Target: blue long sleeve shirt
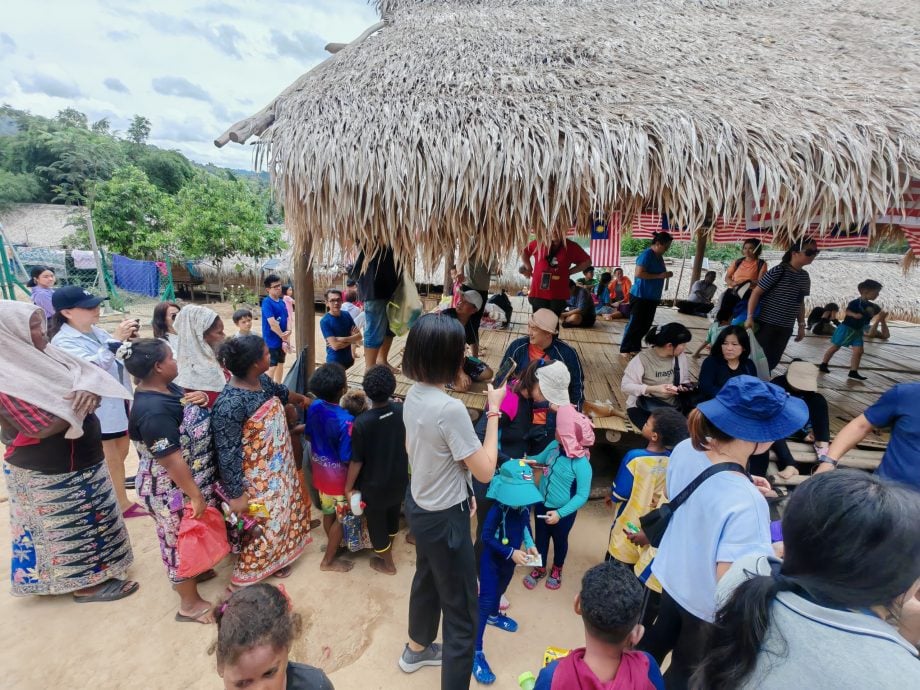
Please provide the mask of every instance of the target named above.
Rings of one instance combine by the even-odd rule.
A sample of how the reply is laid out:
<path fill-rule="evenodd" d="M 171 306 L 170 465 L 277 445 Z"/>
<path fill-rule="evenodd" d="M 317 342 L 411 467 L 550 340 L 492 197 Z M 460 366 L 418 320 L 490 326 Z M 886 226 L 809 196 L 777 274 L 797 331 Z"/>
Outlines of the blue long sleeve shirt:
<path fill-rule="evenodd" d="M 482 532 L 482 540 L 487 549 L 494 554 L 506 560 L 511 558 L 515 550 L 520 549 L 523 543 L 525 549 L 532 548 L 534 544 L 530 529 L 530 514 L 529 505 L 522 508 L 513 508 L 497 502 L 490 507 Z M 502 543 L 507 538 L 507 544 Z"/>

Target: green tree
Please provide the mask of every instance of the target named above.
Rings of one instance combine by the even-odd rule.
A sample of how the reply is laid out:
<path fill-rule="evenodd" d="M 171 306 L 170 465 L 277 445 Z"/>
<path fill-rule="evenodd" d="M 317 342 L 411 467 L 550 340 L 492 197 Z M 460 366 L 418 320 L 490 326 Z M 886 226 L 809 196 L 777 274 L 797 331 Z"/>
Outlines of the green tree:
<path fill-rule="evenodd" d="M 117 142 L 106 137 L 101 137 L 86 130 L 70 129 L 41 133 L 37 139 L 54 160 L 50 164 L 34 166 L 35 173 L 50 193 L 50 202 L 76 205 L 86 203 L 88 190 L 94 181 L 108 179 L 123 159 L 123 154 Z"/>
<path fill-rule="evenodd" d="M 68 127 L 84 129 L 88 129 L 88 120 L 85 114 L 73 108 L 66 108 L 57 113 L 55 120 L 65 127 Z"/>
<path fill-rule="evenodd" d="M 163 256 L 175 248 L 175 236 L 171 229 L 174 206 L 172 199 L 151 183 L 144 172 L 135 166 L 125 166 L 117 170 L 111 179 L 98 185 L 92 207 L 94 227 L 99 244 L 110 251 L 140 259 L 151 259 Z"/>
<path fill-rule="evenodd" d="M 191 258 L 209 258 L 219 267 L 224 259 L 237 255 L 258 260 L 279 252 L 284 246 L 280 228 L 266 228 L 264 202 L 244 181 L 225 179 L 212 175 L 204 174 L 182 188 L 178 195 L 176 230 L 181 254 Z M 224 287 L 220 278 L 221 292 Z"/>
<path fill-rule="evenodd" d="M 195 170 L 191 163 L 180 153 L 176 151 L 165 151 L 148 145 L 131 157 L 135 165 L 144 171 L 151 182 L 161 190 L 174 196 L 187 183 L 195 176 Z"/>
<path fill-rule="evenodd" d="M 0 211 L 14 203 L 32 202 L 41 198 L 41 186 L 35 176 L 29 173 L 14 173 L 0 169 Z"/>
<path fill-rule="evenodd" d="M 111 135 L 111 124 L 108 118 L 102 118 L 92 123 L 91 127 L 91 131 L 97 134 L 101 134 L 107 136 Z"/>
<path fill-rule="evenodd" d="M 152 127 L 151 121 L 147 118 L 140 115 L 135 115 L 127 131 L 128 140 L 136 144 L 145 144 L 148 137 L 151 131 Z"/>

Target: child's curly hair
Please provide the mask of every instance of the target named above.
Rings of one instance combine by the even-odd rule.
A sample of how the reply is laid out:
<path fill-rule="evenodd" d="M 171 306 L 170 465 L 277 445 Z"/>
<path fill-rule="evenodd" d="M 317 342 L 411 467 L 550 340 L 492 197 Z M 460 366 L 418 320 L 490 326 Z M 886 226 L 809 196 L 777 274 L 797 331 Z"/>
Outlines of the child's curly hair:
<path fill-rule="evenodd" d="M 356 417 L 367 409 L 367 396 L 362 389 L 351 388 L 343 395 L 340 401 L 340 406 L 348 412 L 354 417 Z"/>
<path fill-rule="evenodd" d="M 216 653 L 218 671 L 228 664 L 234 664 L 242 653 L 261 645 L 269 645 L 274 649 L 289 648 L 295 638 L 301 634 L 303 625 L 301 616 L 292 611 L 286 594 L 274 586 L 266 583 L 259 583 L 236 591 L 222 604 L 217 607 L 216 618 L 218 633 L 217 641 L 210 648 L 209 653 Z"/>

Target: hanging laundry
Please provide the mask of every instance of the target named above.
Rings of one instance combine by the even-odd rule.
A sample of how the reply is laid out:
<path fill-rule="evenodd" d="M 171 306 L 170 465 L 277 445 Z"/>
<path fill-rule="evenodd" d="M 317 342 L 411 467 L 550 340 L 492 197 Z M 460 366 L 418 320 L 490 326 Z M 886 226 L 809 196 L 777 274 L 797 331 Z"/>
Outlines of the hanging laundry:
<path fill-rule="evenodd" d="M 159 271 L 155 262 L 134 260 L 117 254 L 111 254 L 114 274 L 115 285 L 123 290 L 155 297 L 159 297 Z"/>
<path fill-rule="evenodd" d="M 74 264 L 74 268 L 83 270 L 90 269 L 98 269 L 94 252 L 89 250 L 76 250 L 72 250 L 72 256 Z"/>

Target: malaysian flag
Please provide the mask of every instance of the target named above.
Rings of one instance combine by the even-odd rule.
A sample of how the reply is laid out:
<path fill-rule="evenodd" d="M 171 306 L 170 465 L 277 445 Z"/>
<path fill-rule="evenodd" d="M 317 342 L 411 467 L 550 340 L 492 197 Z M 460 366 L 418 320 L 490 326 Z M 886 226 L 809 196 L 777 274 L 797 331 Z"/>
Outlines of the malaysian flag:
<path fill-rule="evenodd" d="M 812 226 L 812 234 L 819 249 L 847 248 L 851 247 L 858 248 L 868 248 L 870 240 L 869 226 L 864 224 L 861 228 L 855 224 L 846 227 L 836 224 L 827 233 L 819 234 L 817 226 Z"/>
<path fill-rule="evenodd" d="M 898 225 L 905 229 L 920 229 L 920 179 L 911 179 L 903 197 L 903 207 L 899 209 L 889 209 L 886 214 L 877 218 L 877 223 L 884 224 Z"/>
<path fill-rule="evenodd" d="M 647 212 L 641 212 L 633 220 L 631 228 L 631 234 L 633 238 L 648 239 L 652 239 L 654 232 L 666 231 L 670 233 L 675 241 L 690 241 L 691 237 L 691 232 L 686 229 L 671 228 L 667 214 Z"/>
<path fill-rule="evenodd" d="M 713 241 L 720 243 L 742 243 L 749 239 L 759 239 L 765 244 L 771 243 L 773 238 L 772 232 L 758 228 L 753 229 L 749 229 L 744 219 L 727 219 L 719 217 L 713 226 Z"/>
<path fill-rule="evenodd" d="M 621 231 L 620 216 L 618 212 L 611 214 L 608 218 L 598 211 L 595 216 L 592 224 L 590 246 L 590 252 L 592 263 L 597 267 L 617 267 L 620 263 Z"/>

